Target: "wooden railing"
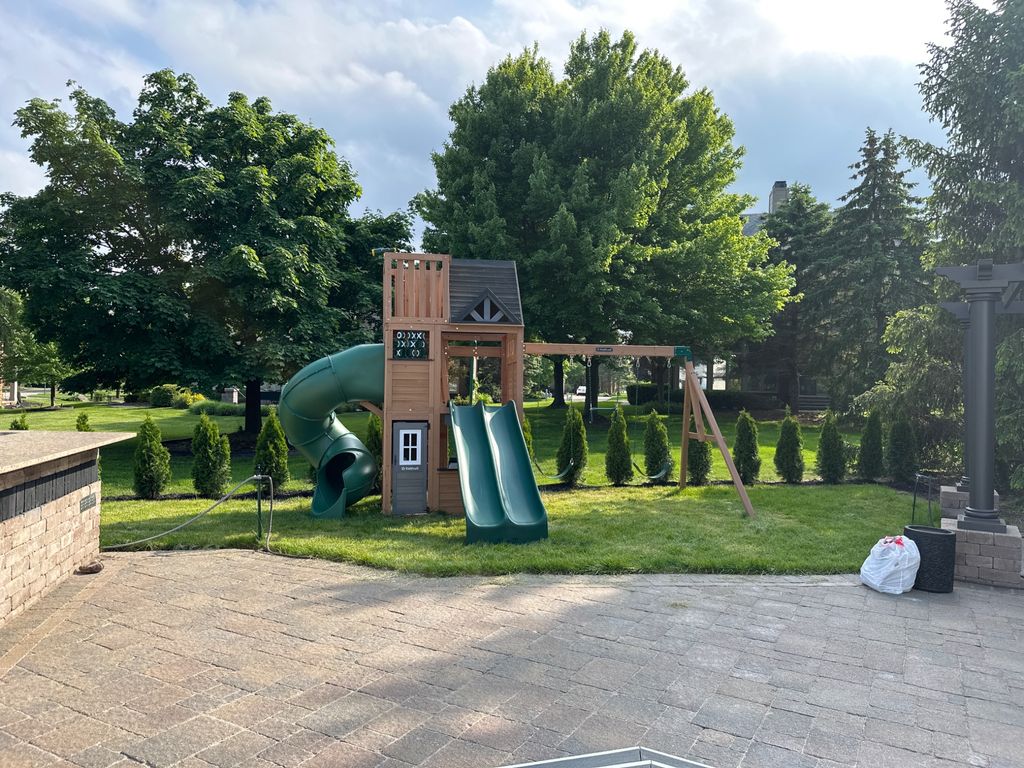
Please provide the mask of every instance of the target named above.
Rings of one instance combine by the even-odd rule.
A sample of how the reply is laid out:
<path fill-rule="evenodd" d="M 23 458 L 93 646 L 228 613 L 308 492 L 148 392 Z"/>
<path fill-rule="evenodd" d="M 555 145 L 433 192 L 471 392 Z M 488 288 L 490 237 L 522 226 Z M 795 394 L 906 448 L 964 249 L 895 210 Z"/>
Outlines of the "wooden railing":
<path fill-rule="evenodd" d="M 402 253 L 385 253 L 384 258 L 384 320 L 396 318 L 447 320 L 449 299 L 448 292 L 448 273 L 451 258 L 447 255 L 433 255 Z"/>

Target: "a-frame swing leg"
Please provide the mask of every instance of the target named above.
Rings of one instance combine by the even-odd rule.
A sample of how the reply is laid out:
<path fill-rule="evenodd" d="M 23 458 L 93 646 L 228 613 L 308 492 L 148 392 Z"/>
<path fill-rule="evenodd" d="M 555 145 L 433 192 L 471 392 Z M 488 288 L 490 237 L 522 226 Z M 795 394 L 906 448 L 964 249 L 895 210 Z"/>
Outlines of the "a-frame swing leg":
<path fill-rule="evenodd" d="M 746 490 L 739 475 L 706 396 L 696 380 L 696 376 L 691 361 L 686 360 L 686 373 L 688 381 L 693 381 L 693 390 L 699 405 L 699 411 L 696 406 L 694 410 L 698 415 L 702 413 L 707 420 L 716 444 L 719 449 L 728 468 L 733 482 L 744 508 L 744 517 L 754 517 L 755 513 Z"/>

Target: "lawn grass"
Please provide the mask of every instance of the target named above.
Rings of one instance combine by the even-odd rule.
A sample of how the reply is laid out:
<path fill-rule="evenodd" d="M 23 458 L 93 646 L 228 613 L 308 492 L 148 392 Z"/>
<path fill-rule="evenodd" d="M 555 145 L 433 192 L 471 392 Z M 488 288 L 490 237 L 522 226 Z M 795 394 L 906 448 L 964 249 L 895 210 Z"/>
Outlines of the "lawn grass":
<path fill-rule="evenodd" d="M 277 503 L 273 524 L 272 550 L 436 576 L 461 574 L 690 572 L 745 573 L 833 573 L 857 571 L 871 546 L 883 535 L 900 532 L 910 516 L 910 496 L 881 486 L 855 484 L 840 486 L 753 486 L 750 495 L 759 515 L 752 519 L 742 518 L 740 505 L 732 486 L 720 485 L 682 490 L 670 486 L 611 488 L 544 492 L 543 498 L 549 514 L 550 538 L 526 545 L 464 544 L 465 520 L 436 514 L 405 518 L 381 516 L 378 496 L 361 501 L 341 520 L 314 520 L 309 514 L 309 498 L 293 498 Z M 104 502 L 100 538 L 104 546 L 134 540 L 171 528 L 206 507 L 203 500 L 169 502 Z M 231 501 L 185 530 L 143 546 L 164 549 L 214 547 L 256 547 L 255 503 L 250 500 Z"/>
<path fill-rule="evenodd" d="M 756 485 L 749 490 L 758 517 L 745 520 L 735 491 L 729 484 L 684 489 L 636 484 L 622 488 L 611 488 L 603 474 L 607 424 L 587 425 L 590 458 L 582 479 L 587 488 L 569 492 L 538 474 L 550 520 L 550 539 L 527 545 L 464 545 L 464 520 L 435 514 L 403 519 L 381 515 L 379 496 L 362 500 L 344 520 L 313 520 L 308 496 L 278 500 L 273 548 L 282 552 L 440 576 L 457 574 L 682 572 L 763 573 L 831 573 L 857 570 L 871 545 L 882 535 L 898 532 L 909 519 L 910 496 L 877 485 Z M 127 542 L 167 530 L 203 510 L 210 502 L 196 498 L 113 501 L 110 496 L 131 495 L 133 441 L 102 449 L 104 493 L 100 536 L 104 545 Z M 159 423 L 165 440 L 189 438 L 199 418 L 182 409 L 89 405 L 71 409 L 32 412 L 28 416 L 31 429 L 73 430 L 78 413 L 87 412 L 94 430 L 135 432 L 147 413 Z M 232 500 L 188 528 L 142 547 L 165 548 L 256 547 L 255 502 L 251 499 Z M 552 472 L 565 413 L 534 402 L 526 407 L 533 427 L 535 450 L 545 470 Z M 759 434 L 763 480 L 777 481 L 772 459 L 779 421 L 762 421 Z M 191 456 L 172 456 L 173 479 L 167 493 L 191 493 Z M 633 450 L 640 450 L 647 407 L 626 407 Z M 291 490 L 309 489 L 305 459 L 293 453 Z M 804 428 L 805 456 L 811 480 L 819 429 L 811 425 Z M 341 420 L 360 437 L 366 429 L 366 413 L 345 413 Z M 252 456 L 234 456 L 233 476 L 238 482 L 252 472 Z M 719 422 L 730 446 L 734 437 L 735 414 L 719 414 Z M 668 416 L 668 430 L 675 452 L 679 446 L 680 416 Z M 225 433 L 239 429 L 243 418 L 219 416 L 214 418 Z M 712 479 L 729 478 L 719 454 L 713 453 Z"/>
<path fill-rule="evenodd" d="M 544 473 L 555 475 L 555 460 L 566 411 L 547 408 L 550 401 L 526 403 L 525 411 L 533 429 L 534 451 Z M 581 482 L 586 485 L 605 485 L 604 467 L 608 428 L 607 421 L 598 420 L 595 424 L 587 424 L 589 459 Z M 762 462 L 759 479 L 764 482 L 777 482 L 782 481 L 774 467 L 774 453 L 782 418 L 758 421 L 758 438 L 759 452 Z M 635 406 L 623 405 L 623 410 L 627 421 L 628 433 L 636 464 L 643 468 L 643 447 L 644 421 L 651 410 L 651 406 Z M 820 479 L 815 470 L 816 453 L 821 430 L 819 424 L 803 424 L 802 429 L 806 481 Z M 681 438 L 681 415 L 662 416 L 665 422 L 676 465 L 672 477 L 678 478 L 678 461 Z M 734 442 L 737 412 L 726 412 L 715 415 L 727 444 L 731 448 Z M 716 447 L 712 444 L 711 480 L 729 480 L 729 475 L 725 463 Z M 859 445 L 860 435 L 854 431 L 844 431 L 843 438 L 848 442 Z M 542 485 L 556 482 L 539 475 L 538 480 Z"/>
<path fill-rule="evenodd" d="M 73 408 L 31 411 L 27 417 L 31 429 L 73 431 L 78 414 L 87 413 L 93 430 L 136 432 L 147 413 L 158 423 L 164 440 L 189 439 L 200 417 L 181 409 L 83 404 Z M 549 409 L 544 401 L 525 404 L 533 428 L 535 452 L 544 473 L 555 474 L 555 458 L 566 411 Z M 135 439 L 104 448 L 101 452 L 105 496 L 132 495 L 132 469 Z M 607 439 L 607 421 L 587 425 L 590 457 L 581 482 L 589 486 L 609 485 L 604 473 L 604 457 Z M 772 463 L 781 420 L 759 421 L 759 448 L 762 459 L 761 480 L 770 483 L 780 480 Z M 193 492 L 191 477 L 192 457 L 185 455 L 171 455 L 172 480 L 165 490 L 165 494 L 187 494 Z M 625 405 L 624 409 L 636 463 L 642 467 L 643 424 L 650 407 Z M 805 480 L 816 479 L 814 464 L 820 428 L 808 424 L 804 429 Z M 311 486 L 307 478 L 308 462 L 293 450 L 289 462 L 292 478 L 286 490 L 309 490 Z M 232 456 L 232 484 L 252 474 L 253 455 L 249 454 Z M 361 437 L 365 434 L 368 416 L 366 412 L 351 412 L 339 416 L 345 426 Z M 680 415 L 665 417 L 674 455 L 678 457 L 681 426 Z M 240 416 L 212 416 L 224 434 L 241 429 L 244 419 Z M 721 413 L 717 418 L 730 447 L 734 438 L 736 413 Z M 729 476 L 720 454 L 713 449 L 711 480 L 727 480 Z M 557 485 L 556 481 L 536 472 L 539 485 Z M 851 432 L 843 436 L 847 441 L 857 443 L 860 435 Z"/>
<path fill-rule="evenodd" d="M 95 431 L 136 432 L 147 414 L 157 422 L 165 441 L 190 438 L 200 417 L 184 409 L 120 406 L 101 404 L 89 404 L 71 408 L 30 411 L 27 416 L 30 429 L 74 431 L 76 419 L 83 412 L 88 414 L 90 425 Z M 133 459 L 136 443 L 135 439 L 101 449 L 101 459 L 104 496 L 133 495 Z M 172 480 L 163 492 L 167 494 L 185 494 L 194 492 L 191 477 L 192 456 L 187 455 L 171 455 Z M 293 451 L 288 463 L 293 479 L 288 486 L 289 490 L 309 489 L 311 486 L 307 478 L 308 464 L 302 456 Z M 232 485 L 253 473 L 253 457 L 251 453 L 232 457 Z M 239 430 L 244 422 L 243 416 L 211 416 L 224 434 Z M 360 436 L 365 432 L 367 417 L 365 412 L 344 414 L 344 422 Z M 7 423 L 0 423 L 0 428 L 6 428 Z"/>

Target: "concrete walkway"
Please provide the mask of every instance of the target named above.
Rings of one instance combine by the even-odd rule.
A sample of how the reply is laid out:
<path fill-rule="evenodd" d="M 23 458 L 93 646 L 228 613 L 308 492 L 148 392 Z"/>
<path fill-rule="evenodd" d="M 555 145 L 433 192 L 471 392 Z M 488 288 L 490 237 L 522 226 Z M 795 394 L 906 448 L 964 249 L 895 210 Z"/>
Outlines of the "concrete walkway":
<path fill-rule="evenodd" d="M 641 745 L 723 768 L 773 766 L 975 766 L 1005 768 L 1024 764 L 1024 593 L 961 585 L 953 595 L 881 596 L 861 587 L 853 577 L 732 577 L 698 576 L 419 578 L 329 563 L 227 551 L 221 552 L 113 555 L 99 576 L 74 577 L 28 612 L 0 627 L 0 766 L 254 766 L 266 768 L 299 766 L 488 768 L 537 759 Z"/>

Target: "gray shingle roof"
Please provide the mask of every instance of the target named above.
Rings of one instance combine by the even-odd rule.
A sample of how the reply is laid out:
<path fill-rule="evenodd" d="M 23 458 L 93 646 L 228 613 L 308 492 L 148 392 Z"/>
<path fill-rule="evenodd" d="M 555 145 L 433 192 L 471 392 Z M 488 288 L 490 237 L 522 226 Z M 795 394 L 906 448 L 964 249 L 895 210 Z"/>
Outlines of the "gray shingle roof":
<path fill-rule="evenodd" d="M 523 323 L 516 262 L 504 260 L 452 259 L 449 280 L 450 306 L 450 322 L 477 322 L 470 315 L 480 302 L 489 294 L 506 317 L 500 321 L 515 324 Z"/>

